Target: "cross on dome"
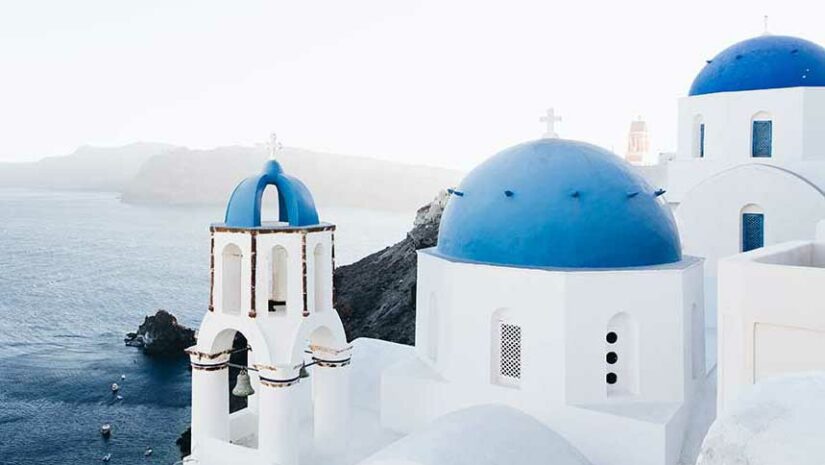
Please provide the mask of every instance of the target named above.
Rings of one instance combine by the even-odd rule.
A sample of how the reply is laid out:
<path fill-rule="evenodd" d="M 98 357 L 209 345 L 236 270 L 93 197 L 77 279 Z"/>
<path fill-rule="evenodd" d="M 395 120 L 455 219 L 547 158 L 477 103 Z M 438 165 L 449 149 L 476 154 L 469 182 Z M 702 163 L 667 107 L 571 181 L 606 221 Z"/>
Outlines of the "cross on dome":
<path fill-rule="evenodd" d="M 270 133 L 268 144 L 267 144 L 269 155 L 269 160 L 275 160 L 277 152 L 282 148 L 282 145 L 278 142 L 276 133 Z"/>
<path fill-rule="evenodd" d="M 543 138 L 553 139 L 554 138 L 559 138 L 559 135 L 555 131 L 555 126 L 556 122 L 561 122 L 563 117 L 556 115 L 554 108 L 550 107 L 552 108 L 547 109 L 545 116 L 541 116 L 539 121 L 546 124 L 546 129 Z"/>

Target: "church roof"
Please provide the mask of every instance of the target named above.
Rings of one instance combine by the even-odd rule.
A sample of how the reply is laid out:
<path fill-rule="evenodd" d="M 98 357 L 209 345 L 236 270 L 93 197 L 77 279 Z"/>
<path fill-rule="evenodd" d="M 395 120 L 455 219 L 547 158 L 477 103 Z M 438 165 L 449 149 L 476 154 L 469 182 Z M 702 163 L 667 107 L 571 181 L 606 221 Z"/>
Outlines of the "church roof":
<path fill-rule="evenodd" d="M 706 64 L 694 80 L 689 92 L 690 96 L 724 92 L 800 87 L 816 87 L 825 86 L 825 49 L 817 44 L 800 38 L 785 36 L 764 35 L 737 43 L 724 50 Z"/>
<path fill-rule="evenodd" d="M 263 192 L 267 186 L 274 185 L 278 190 L 279 221 L 286 223 L 294 227 L 299 227 L 315 225 L 319 223 L 318 214 L 311 193 L 301 181 L 284 173 L 279 163 L 274 160 L 268 160 L 261 173 L 244 179 L 234 190 L 227 206 L 225 218 L 225 225 L 231 227 L 252 228 L 261 226 L 261 208 Z"/>
<path fill-rule="evenodd" d="M 450 413 L 437 419 L 430 425 L 399 440 L 362 462 L 362 465 L 414 464 L 427 465 L 457 465 L 502 464 L 537 465 L 549 464 L 560 465 L 590 465 L 589 461 L 565 439 L 532 417 L 514 408 L 501 405 L 487 405 L 472 407 Z"/>
<path fill-rule="evenodd" d="M 660 265 L 681 261 L 681 248 L 677 228 L 671 212 L 658 197 L 663 192 L 652 189 L 630 165 L 610 152 L 587 143 L 557 139 L 542 139 L 506 149 L 484 162 L 468 174 L 449 201 L 442 217 L 436 253 L 453 260 L 522 267 L 607 268 Z"/>

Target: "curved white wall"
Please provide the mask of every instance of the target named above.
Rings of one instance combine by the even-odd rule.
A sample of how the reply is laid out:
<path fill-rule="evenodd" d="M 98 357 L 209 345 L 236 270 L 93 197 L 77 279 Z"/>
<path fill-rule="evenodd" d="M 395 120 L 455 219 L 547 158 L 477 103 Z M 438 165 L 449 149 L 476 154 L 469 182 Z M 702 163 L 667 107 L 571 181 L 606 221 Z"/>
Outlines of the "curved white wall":
<path fill-rule="evenodd" d="M 815 187 L 799 176 L 778 167 L 756 164 L 738 166 L 718 174 L 701 183 L 689 191 L 675 212 L 685 254 L 706 258 L 706 275 L 715 276 L 716 259 L 738 253 L 741 249 L 741 213 L 746 206 L 757 205 L 765 214 L 764 239 L 766 245 L 793 240 L 812 238 L 818 221 L 825 217 L 825 196 Z"/>

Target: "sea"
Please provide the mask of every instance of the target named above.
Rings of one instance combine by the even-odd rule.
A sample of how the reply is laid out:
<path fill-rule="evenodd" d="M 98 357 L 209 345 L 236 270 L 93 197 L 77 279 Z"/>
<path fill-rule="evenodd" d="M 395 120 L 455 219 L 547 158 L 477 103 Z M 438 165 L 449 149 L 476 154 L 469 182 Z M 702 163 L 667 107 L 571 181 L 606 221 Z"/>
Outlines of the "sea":
<path fill-rule="evenodd" d="M 163 308 L 174 314 L 182 324 L 196 328 L 207 308 L 209 289 L 209 223 L 221 221 L 224 213 L 220 207 L 166 207 L 123 204 L 116 193 L 65 192 L 0 188 L 0 465 L 37 464 L 66 465 L 102 463 L 102 457 L 111 453 L 111 464 L 172 464 L 181 459 L 175 441 L 190 421 L 190 376 L 187 359 L 167 361 L 150 359 L 122 342 L 126 332 L 135 331 L 146 315 Z M 411 226 L 414 215 L 358 209 L 320 207 L 322 219 L 336 224 L 336 264 L 346 265 L 403 238 Z M 114 428 L 109 440 L 103 439 L 98 429 L 106 422 Z M 109 387 L 116 381 L 121 387 L 118 400 Z"/>

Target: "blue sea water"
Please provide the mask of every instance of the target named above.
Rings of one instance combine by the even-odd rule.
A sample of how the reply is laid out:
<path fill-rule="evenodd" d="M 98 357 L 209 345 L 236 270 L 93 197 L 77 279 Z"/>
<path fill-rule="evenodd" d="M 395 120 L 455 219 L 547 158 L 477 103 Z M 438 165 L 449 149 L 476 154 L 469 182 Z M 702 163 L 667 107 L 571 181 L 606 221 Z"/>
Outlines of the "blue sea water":
<path fill-rule="evenodd" d="M 50 464 L 67 465 L 100 463 L 104 454 L 112 453 L 112 464 L 172 464 L 180 458 L 174 441 L 189 423 L 190 377 L 187 360 L 155 361 L 122 344 L 125 333 L 136 329 L 146 315 L 162 307 L 174 313 L 184 325 L 197 327 L 208 303 L 209 223 L 223 219 L 221 208 L 183 208 L 134 206 L 121 203 L 115 194 L 0 189 L 0 464 Z M 323 220 L 337 223 L 336 256 L 339 265 L 349 263 L 402 238 L 411 225 L 413 215 L 340 208 L 319 209 Z M 114 425 L 111 439 L 103 441 L 98 429 L 103 422 Z M 117 401 L 109 389 L 112 382 L 120 383 L 123 400 Z M 143 456 L 147 446 L 155 451 L 149 458 Z"/>

